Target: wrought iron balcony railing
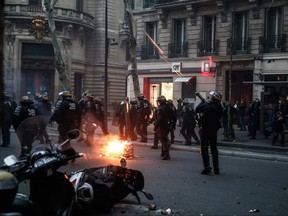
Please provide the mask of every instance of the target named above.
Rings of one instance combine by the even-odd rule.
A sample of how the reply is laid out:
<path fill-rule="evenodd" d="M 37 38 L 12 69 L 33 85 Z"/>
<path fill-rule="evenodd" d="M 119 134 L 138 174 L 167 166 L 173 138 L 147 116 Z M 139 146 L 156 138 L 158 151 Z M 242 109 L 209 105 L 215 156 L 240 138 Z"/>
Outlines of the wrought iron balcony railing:
<path fill-rule="evenodd" d="M 198 57 L 212 55 L 218 55 L 219 49 L 219 40 L 213 40 L 211 41 L 198 41 L 197 44 L 197 55 Z"/>
<path fill-rule="evenodd" d="M 227 55 L 229 55 L 231 54 L 230 50 L 231 52 L 232 50 L 232 55 L 243 54 L 250 54 L 251 52 L 251 37 L 235 37 L 237 38 L 232 38 L 232 42 L 230 39 L 227 39 L 227 52 L 226 50 Z M 231 45 L 230 43 L 231 41 Z"/>
<path fill-rule="evenodd" d="M 286 51 L 286 34 L 279 34 L 281 35 L 276 35 L 260 36 L 259 39 L 259 52 L 262 53 L 282 52 L 284 52 Z"/>
<path fill-rule="evenodd" d="M 182 57 L 188 57 L 188 42 L 183 42 L 179 43 L 169 43 L 168 46 L 168 56 L 169 58 Z"/>
<path fill-rule="evenodd" d="M 159 53 L 155 47 L 156 46 L 150 45 L 142 45 L 141 48 L 141 58 L 142 60 L 151 59 L 159 59 Z"/>

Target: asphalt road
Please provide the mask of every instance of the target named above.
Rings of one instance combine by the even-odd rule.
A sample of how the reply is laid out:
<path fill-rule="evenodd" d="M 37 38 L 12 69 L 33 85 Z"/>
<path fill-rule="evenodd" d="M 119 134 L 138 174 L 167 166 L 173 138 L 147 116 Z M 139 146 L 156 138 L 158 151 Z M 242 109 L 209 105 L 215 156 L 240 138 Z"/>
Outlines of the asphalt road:
<path fill-rule="evenodd" d="M 164 161 L 160 160 L 160 150 L 152 150 L 149 145 L 145 146 L 140 146 L 134 145 L 135 157 L 128 161 L 128 167 L 142 171 L 145 178 L 145 190 L 153 194 L 155 200 L 149 201 L 141 194 L 139 194 L 142 202 L 138 205 L 135 197 L 129 196 L 120 203 L 116 205 L 110 214 L 101 214 L 104 215 L 188 215 L 255 215 L 287 215 L 288 211 L 288 182 L 287 162 L 283 162 L 275 160 L 263 160 L 256 157 L 235 157 L 229 154 L 220 154 L 220 175 L 211 175 L 209 176 L 201 175 L 202 165 L 201 157 L 198 151 L 193 151 L 171 150 L 172 161 Z M 87 154 L 86 159 L 82 158 L 71 164 L 62 168 L 62 170 L 69 172 L 84 168 L 99 166 L 110 164 L 119 165 L 120 159 L 116 157 L 106 157 L 100 156 L 103 152 L 101 143 L 96 143 L 94 148 L 88 147 L 83 143 L 78 143 L 74 140 L 72 144 L 78 152 L 83 152 Z M 16 154 L 19 153 L 19 145 L 15 139 L 13 143 L 10 147 L 4 148 L 0 148 L 0 160 L 3 161 L 3 157 L 12 153 Z M 150 204 L 156 205 L 156 210 L 152 211 L 146 207 Z M 20 191 L 26 193 L 28 188 L 21 184 Z M 251 213 L 249 211 L 257 209 L 257 212 Z"/>

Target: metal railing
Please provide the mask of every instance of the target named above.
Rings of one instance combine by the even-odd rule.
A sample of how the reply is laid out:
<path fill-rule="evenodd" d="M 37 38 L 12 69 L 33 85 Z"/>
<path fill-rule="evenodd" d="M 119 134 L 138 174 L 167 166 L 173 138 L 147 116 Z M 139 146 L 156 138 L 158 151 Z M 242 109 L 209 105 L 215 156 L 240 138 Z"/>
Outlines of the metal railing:
<path fill-rule="evenodd" d="M 169 58 L 182 57 L 188 57 L 188 42 L 182 42 L 178 43 L 169 43 L 168 46 L 168 56 Z"/>
<path fill-rule="evenodd" d="M 159 59 L 159 53 L 155 47 L 156 46 L 150 45 L 142 45 L 141 48 L 141 58 L 142 60 L 151 59 Z"/>
<path fill-rule="evenodd" d="M 209 41 L 198 41 L 197 44 L 197 55 L 198 57 L 203 56 L 214 55 L 218 55 L 219 49 L 219 40 L 213 40 Z"/>
<path fill-rule="evenodd" d="M 262 53 L 282 52 L 284 52 L 286 51 L 286 34 L 279 34 L 281 35 L 276 35 L 260 36 L 259 39 L 259 52 Z"/>
<path fill-rule="evenodd" d="M 251 37 L 236 37 L 232 39 L 232 43 L 230 45 L 230 39 L 231 38 L 227 39 L 227 52 L 226 50 L 227 55 L 229 55 L 231 54 L 230 50 L 231 50 L 233 55 L 242 54 L 250 54 L 251 52 Z"/>

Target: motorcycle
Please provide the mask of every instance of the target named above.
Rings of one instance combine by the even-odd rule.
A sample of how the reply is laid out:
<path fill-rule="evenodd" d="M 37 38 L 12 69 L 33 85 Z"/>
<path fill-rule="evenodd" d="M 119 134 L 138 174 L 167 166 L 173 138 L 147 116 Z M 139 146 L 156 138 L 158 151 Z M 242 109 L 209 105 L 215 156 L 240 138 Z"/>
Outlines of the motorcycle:
<path fill-rule="evenodd" d="M 143 193 L 148 200 L 152 200 L 153 198 L 152 194 L 148 193 L 143 190 L 144 186 L 144 177 L 142 173 L 137 170 L 129 169 L 126 167 L 127 163 L 124 157 L 120 160 L 121 166 L 110 165 L 93 168 L 85 169 L 71 173 L 70 178 L 70 182 L 73 184 L 76 196 L 75 197 L 75 205 L 74 212 L 80 212 L 84 215 L 90 215 L 96 212 L 102 212 L 109 213 L 114 205 L 126 197 L 130 194 L 135 196 L 140 205 L 140 198 L 137 192 Z"/>
<path fill-rule="evenodd" d="M 13 212 L 26 216 L 37 216 L 69 216 L 71 212 L 74 201 L 75 194 L 74 189 L 67 177 L 65 173 L 57 171 L 59 168 L 65 165 L 70 161 L 83 156 L 83 153 L 77 153 L 71 149 L 62 151 L 61 147 L 65 145 L 69 140 L 74 139 L 80 135 L 79 130 L 73 130 L 68 132 L 68 139 L 63 143 L 55 147 L 36 147 L 28 157 L 20 160 L 13 155 L 8 156 L 4 160 L 4 165 L 0 169 L 6 176 L 9 175 L 9 178 L 2 182 L 4 186 L 10 183 L 10 186 L 7 191 L 3 186 L 3 191 L 0 186 L 0 193 L 4 200 L 7 200 L 4 207 L 3 205 L 0 210 L 4 215 Z M 29 199 L 23 195 L 16 195 L 18 184 L 29 179 L 30 191 Z"/>

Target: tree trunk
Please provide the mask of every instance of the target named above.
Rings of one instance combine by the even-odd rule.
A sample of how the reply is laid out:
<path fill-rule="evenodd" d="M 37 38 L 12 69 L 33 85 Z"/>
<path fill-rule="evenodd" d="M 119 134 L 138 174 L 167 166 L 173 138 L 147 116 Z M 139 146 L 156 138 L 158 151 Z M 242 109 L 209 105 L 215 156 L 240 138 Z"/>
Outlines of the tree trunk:
<path fill-rule="evenodd" d="M 141 93 L 140 90 L 139 80 L 138 75 L 137 68 L 136 49 L 137 44 L 136 41 L 134 34 L 133 22 L 134 22 L 133 16 L 131 11 L 131 7 L 129 3 L 129 0 L 124 0 L 127 10 L 129 30 L 129 48 L 131 59 L 130 58 L 131 66 L 131 73 L 133 81 L 134 93 L 135 97 L 136 97 Z M 136 25 L 135 26 L 136 28 Z"/>
<path fill-rule="evenodd" d="M 3 9 L 4 2 L 2 0 L 0 3 L 0 78 L 0 93 L 3 94 L 2 93 L 4 90 L 3 85 L 4 87 L 3 79 L 4 75 L 3 64 L 3 40 L 4 28 L 4 24 Z M 2 113 L 3 96 L 2 98 L 2 94 L 1 96 L 0 107 L 0 113 Z M 0 129 L 2 125 L 2 119 L 0 119 Z"/>
<path fill-rule="evenodd" d="M 52 45 L 53 45 L 55 57 L 55 67 L 58 72 L 60 81 L 61 81 L 62 85 L 62 89 L 65 90 L 71 91 L 71 87 L 67 71 L 68 70 L 63 60 L 61 52 L 61 49 L 58 42 L 56 33 L 55 28 L 55 23 L 53 17 L 53 10 L 57 0 L 42 0 L 42 7 L 46 14 L 51 34 Z"/>

